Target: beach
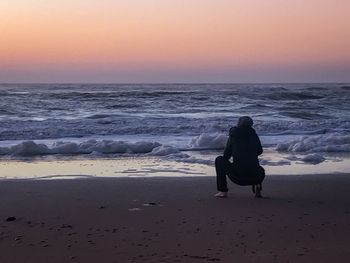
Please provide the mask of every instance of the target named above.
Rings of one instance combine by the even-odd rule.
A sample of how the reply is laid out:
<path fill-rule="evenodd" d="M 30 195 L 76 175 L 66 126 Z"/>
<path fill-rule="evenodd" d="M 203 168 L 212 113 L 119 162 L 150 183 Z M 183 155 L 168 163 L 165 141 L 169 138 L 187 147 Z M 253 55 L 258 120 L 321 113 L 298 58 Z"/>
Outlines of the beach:
<path fill-rule="evenodd" d="M 349 85 L 342 83 L 303 83 L 297 84 L 154 84 L 0 84 L 0 101 L 3 107 L 0 123 L 0 263 L 103 262 L 307 262 L 345 262 L 350 255 L 348 245 L 350 241 L 350 154 Z M 249 188 L 229 184 L 230 192 L 228 199 L 217 199 L 212 196 L 216 193 L 214 159 L 223 152 L 230 130 L 242 115 L 250 115 L 254 121 L 254 127 L 261 140 L 265 152 L 258 158 L 267 175 L 263 188 L 263 199 L 256 199 Z"/>
<path fill-rule="evenodd" d="M 80 0 L 20 1 L 2 0 L 0 7 L 0 263 L 160 263 L 164 262 L 281 263 L 339 263 L 350 261 L 350 1 L 311 0 L 307 1 L 174 1 L 92 1 Z M 228 178 L 243 186 L 235 185 Z"/>
<path fill-rule="evenodd" d="M 350 241 L 350 152 L 349 87 L 344 84 L 310 84 L 303 84 L 212 84 L 160 84 L 156 85 L 88 84 L 46 84 L 0 85 L 1 101 L 4 108 L 0 123 L 0 262 L 10 263 L 93 262 L 284 262 L 345 262 L 350 255 L 348 245 Z M 263 199 L 256 199 L 249 188 L 229 184 L 230 192 L 228 199 L 217 199 L 212 196 L 216 193 L 214 159 L 222 153 L 228 137 L 228 131 L 244 113 L 254 118 L 254 127 L 262 142 L 264 153 L 258 158 L 267 175 L 263 188 Z"/>
<path fill-rule="evenodd" d="M 92 178 L 49 180 L 2 180 L 0 184 L 1 221 L 0 226 L 0 262 L 186 262 L 345 262 L 350 255 L 350 185 L 349 174 L 329 174 L 327 175 L 279 175 L 268 176 L 264 182 L 263 199 L 254 198 L 250 188 L 229 184 L 230 192 L 228 199 L 217 199 L 212 196 L 215 192 L 215 176 Z M 10 217 L 16 217 L 14 221 L 5 221 Z"/>

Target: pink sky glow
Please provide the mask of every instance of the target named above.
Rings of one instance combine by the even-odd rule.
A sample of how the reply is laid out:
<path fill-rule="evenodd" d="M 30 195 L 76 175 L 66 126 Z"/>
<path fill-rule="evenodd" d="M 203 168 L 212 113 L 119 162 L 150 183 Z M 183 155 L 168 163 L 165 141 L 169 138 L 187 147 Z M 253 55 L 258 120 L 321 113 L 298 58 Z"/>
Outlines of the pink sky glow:
<path fill-rule="evenodd" d="M 297 82 L 350 81 L 350 0 L 296 0 L 292 1 L 278 0 L 185 0 L 127 0 L 123 1 L 103 0 L 2 0 L 0 6 L 0 82 Z"/>

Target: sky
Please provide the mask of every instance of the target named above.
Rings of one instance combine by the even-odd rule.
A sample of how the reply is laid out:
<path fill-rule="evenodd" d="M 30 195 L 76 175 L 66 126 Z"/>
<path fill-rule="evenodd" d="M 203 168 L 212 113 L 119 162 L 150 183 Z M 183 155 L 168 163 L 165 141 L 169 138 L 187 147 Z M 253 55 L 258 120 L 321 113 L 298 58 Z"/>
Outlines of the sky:
<path fill-rule="evenodd" d="M 350 82 L 350 0 L 172 0 L 0 0 L 0 82 L 90 82 L 101 83 L 218 82 L 222 83 L 233 82 Z"/>

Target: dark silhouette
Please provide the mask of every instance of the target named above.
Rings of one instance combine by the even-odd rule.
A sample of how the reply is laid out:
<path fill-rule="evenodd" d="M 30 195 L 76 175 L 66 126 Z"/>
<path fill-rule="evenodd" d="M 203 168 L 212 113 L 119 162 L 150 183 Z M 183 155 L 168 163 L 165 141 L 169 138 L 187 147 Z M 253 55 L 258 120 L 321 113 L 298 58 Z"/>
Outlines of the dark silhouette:
<path fill-rule="evenodd" d="M 217 176 L 217 189 L 219 192 L 214 196 L 219 197 L 227 197 L 227 192 L 228 192 L 226 175 L 231 181 L 239 185 L 244 186 L 251 185 L 256 197 L 262 197 L 261 192 L 262 188 L 261 184 L 265 176 L 265 170 L 260 166 L 258 158 L 263 152 L 260 140 L 254 129 L 252 127 L 253 121 L 249 116 L 246 116 L 239 118 L 237 126 L 230 128 L 229 137 L 225 148 L 223 156 L 218 156 L 215 161 L 216 172 Z M 233 157 L 233 162 L 230 162 L 231 157 Z"/>

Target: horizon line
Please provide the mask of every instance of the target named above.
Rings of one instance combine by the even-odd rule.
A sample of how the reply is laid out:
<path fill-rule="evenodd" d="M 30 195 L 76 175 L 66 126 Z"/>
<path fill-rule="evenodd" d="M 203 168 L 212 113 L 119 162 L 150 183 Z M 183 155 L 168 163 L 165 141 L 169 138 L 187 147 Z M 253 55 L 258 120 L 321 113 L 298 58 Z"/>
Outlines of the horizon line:
<path fill-rule="evenodd" d="M 38 84 L 47 85 L 54 84 L 67 85 L 72 84 L 101 85 L 148 85 L 152 84 L 161 85 L 169 84 L 174 85 L 183 85 L 190 84 L 195 85 L 214 84 L 218 85 L 241 84 L 350 84 L 350 80 L 348 81 L 322 81 L 324 82 L 314 81 L 302 82 L 297 81 L 275 82 L 271 81 L 265 82 L 266 81 L 258 82 L 85 82 L 81 81 L 65 82 L 0 82 L 0 85 L 24 84 L 31 84 L 35 85 Z"/>

